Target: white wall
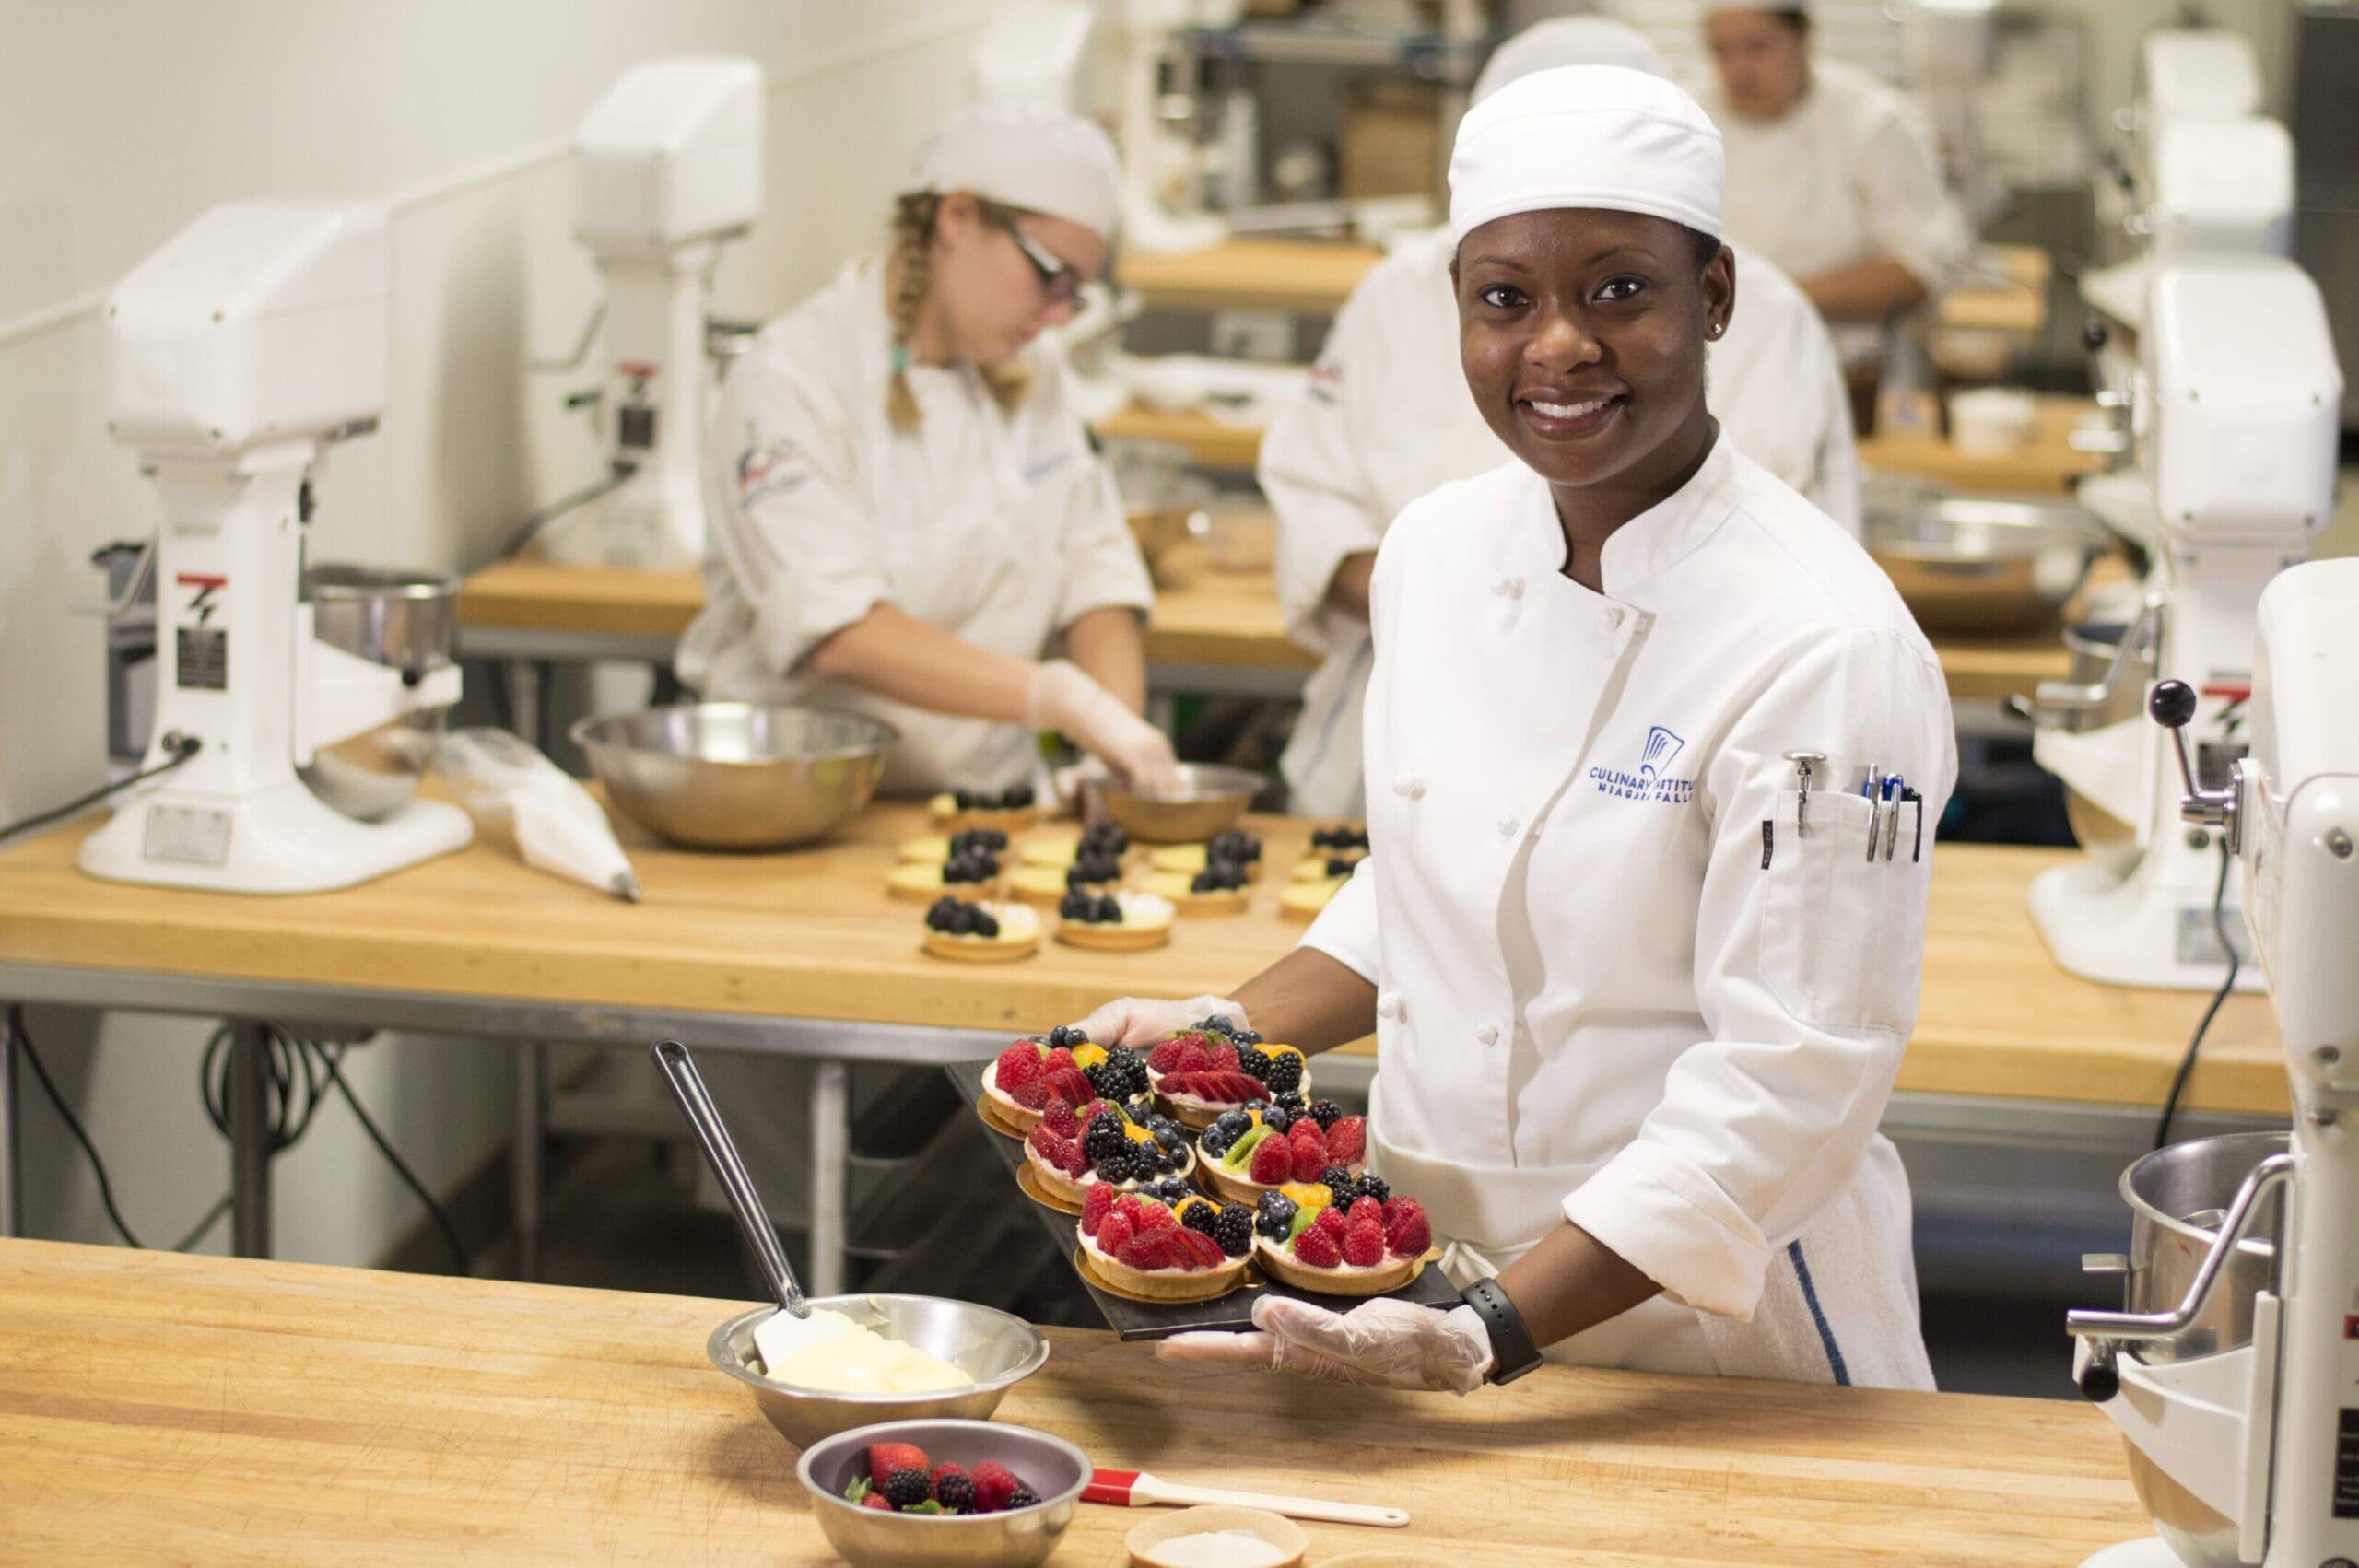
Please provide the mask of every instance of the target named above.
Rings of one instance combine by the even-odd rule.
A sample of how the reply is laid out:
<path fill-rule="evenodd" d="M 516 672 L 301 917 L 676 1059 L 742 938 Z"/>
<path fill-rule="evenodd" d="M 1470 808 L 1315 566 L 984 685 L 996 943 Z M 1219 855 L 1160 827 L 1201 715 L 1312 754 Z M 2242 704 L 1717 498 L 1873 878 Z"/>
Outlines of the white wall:
<path fill-rule="evenodd" d="M 458 569 L 483 564 L 515 518 L 598 471 L 585 424 L 556 409 L 559 384 L 526 371 L 526 357 L 567 351 L 596 298 L 592 270 L 569 240 L 564 139 L 582 110 L 625 64 L 654 53 L 709 49 L 755 57 L 772 80 L 767 216 L 721 268 L 717 309 L 733 315 L 773 315 L 876 238 L 918 135 L 964 93 L 964 46 L 986 4 L 969 0 L 0 0 L 0 822 L 62 802 L 104 776 L 100 579 L 86 562 L 94 547 L 151 527 L 153 494 L 101 429 L 101 343 L 85 302 L 211 204 L 281 193 L 394 199 L 395 340 L 391 396 L 381 433 L 335 451 L 323 470 L 311 556 Z M 99 1025 L 36 1011 L 36 1037 L 106 1157 L 128 1219 L 150 1245 L 170 1243 L 226 1189 L 226 1153 L 195 1100 L 195 1060 L 205 1025 L 116 1014 Z M 465 1042 L 401 1041 L 362 1052 L 350 1076 L 404 1153 L 444 1188 L 500 1145 L 509 1120 L 509 1053 Z M 365 1263 L 418 1216 L 340 1106 L 277 1165 L 281 1255 Z M 25 1114 L 29 1228 L 41 1236 L 106 1240 L 95 1188 L 45 1105 Z"/>

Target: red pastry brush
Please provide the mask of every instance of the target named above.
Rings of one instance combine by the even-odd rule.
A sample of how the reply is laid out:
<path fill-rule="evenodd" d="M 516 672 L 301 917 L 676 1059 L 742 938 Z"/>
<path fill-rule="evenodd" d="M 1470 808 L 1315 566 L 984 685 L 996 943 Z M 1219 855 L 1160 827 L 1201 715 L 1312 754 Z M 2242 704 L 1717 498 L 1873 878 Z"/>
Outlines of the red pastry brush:
<path fill-rule="evenodd" d="M 1402 1509 L 1340 1502 L 1255 1493 L 1170 1483 L 1147 1473 L 1098 1468 L 1080 1496 L 1086 1502 L 1133 1507 L 1156 1504 L 1208 1504 L 1258 1508 L 1297 1519 L 1393 1527 L 1407 1526 L 1411 1515 Z"/>

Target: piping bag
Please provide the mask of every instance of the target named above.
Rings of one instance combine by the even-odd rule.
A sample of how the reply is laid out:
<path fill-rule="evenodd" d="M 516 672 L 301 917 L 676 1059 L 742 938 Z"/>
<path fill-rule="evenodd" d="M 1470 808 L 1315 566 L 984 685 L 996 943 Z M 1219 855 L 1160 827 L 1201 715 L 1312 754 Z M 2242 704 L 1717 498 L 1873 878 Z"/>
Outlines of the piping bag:
<path fill-rule="evenodd" d="M 454 789 L 470 814 L 486 823 L 507 825 L 526 864 L 634 903 L 640 897 L 640 883 L 601 806 L 581 785 L 534 748 L 504 730 L 474 726 L 444 734 L 435 768 Z"/>

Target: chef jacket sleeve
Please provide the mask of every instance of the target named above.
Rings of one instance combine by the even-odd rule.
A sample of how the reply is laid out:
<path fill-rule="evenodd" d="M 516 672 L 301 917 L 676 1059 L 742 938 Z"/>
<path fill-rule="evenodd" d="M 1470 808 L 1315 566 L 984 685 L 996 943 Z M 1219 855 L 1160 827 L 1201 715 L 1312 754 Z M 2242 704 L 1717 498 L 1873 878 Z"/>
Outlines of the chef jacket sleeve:
<path fill-rule="evenodd" d="M 1872 252 L 1902 263 L 1935 298 L 1950 286 L 1966 261 L 1972 243 L 1961 208 L 1945 189 L 1938 157 L 1928 129 L 1907 104 L 1895 104 L 1860 145 L 1857 172 L 1862 211 Z"/>
<path fill-rule="evenodd" d="M 1345 302 L 1299 396 L 1273 423 L 1262 444 L 1256 475 L 1276 519 L 1275 583 L 1287 631 L 1292 640 L 1322 656 L 1355 641 L 1362 629 L 1356 619 L 1326 606 L 1326 594 L 1338 568 L 1349 555 L 1377 550 L 1390 520 L 1364 457 L 1371 433 L 1369 402 L 1381 397 L 1388 359 L 1379 313 L 1364 291 Z"/>
<path fill-rule="evenodd" d="M 1378 933 L 1375 858 L 1371 855 L 1363 858 L 1322 912 L 1317 917 L 1299 945 L 1320 950 L 1373 984 L 1380 984 L 1381 966 Z"/>
<path fill-rule="evenodd" d="M 790 673 L 817 642 L 863 618 L 872 607 L 889 599 L 889 581 L 881 549 L 858 493 L 850 432 L 853 419 L 835 389 L 791 366 L 749 357 L 736 361 L 716 406 L 704 474 L 710 545 L 752 608 L 756 640 L 768 665 L 780 674 Z"/>
<path fill-rule="evenodd" d="M 1144 615 L 1153 606 L 1152 584 L 1112 474 L 1094 451 L 1070 393 L 1069 373 L 1061 358 L 1044 357 L 1036 379 L 1034 396 L 1042 401 L 1036 412 L 1041 427 L 1052 434 L 1049 451 L 1032 462 L 1042 501 L 1061 512 L 1060 546 L 1063 579 L 1055 619 L 1060 631 L 1092 609 L 1124 607 Z"/>
<path fill-rule="evenodd" d="M 1708 1036 L 1681 1054 L 1636 1139 L 1564 1200 L 1564 1213 L 1688 1306 L 1749 1320 L 1773 1256 L 1850 1182 L 1882 1114 L 1916 1017 L 1933 829 L 1955 775 L 1952 723 L 1942 674 L 1929 654 L 1897 631 L 1872 627 L 1846 632 L 1795 661 L 1768 685 L 1714 753 L 1696 790 L 1713 825 L 1696 924 L 1694 986 Z M 1864 859 L 1869 811 L 1855 784 L 1870 763 L 1902 773 L 1923 795 L 1923 858 L 1916 858 L 1915 805 L 1901 822 L 1893 859 Z M 1809 837 L 1796 835 L 1791 748 L 1826 752 L 1809 805 Z M 1770 868 L 1764 870 L 1764 820 L 1775 821 Z"/>

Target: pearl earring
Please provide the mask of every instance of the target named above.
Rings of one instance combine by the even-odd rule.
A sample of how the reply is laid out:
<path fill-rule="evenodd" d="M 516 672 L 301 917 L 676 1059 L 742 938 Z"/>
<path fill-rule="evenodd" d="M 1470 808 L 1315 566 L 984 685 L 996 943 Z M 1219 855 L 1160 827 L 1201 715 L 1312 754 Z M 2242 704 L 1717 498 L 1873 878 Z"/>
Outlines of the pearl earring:
<path fill-rule="evenodd" d="M 1715 322 L 1708 327 L 1708 335 L 1714 339 L 1719 338 L 1724 331 L 1724 323 Z"/>

